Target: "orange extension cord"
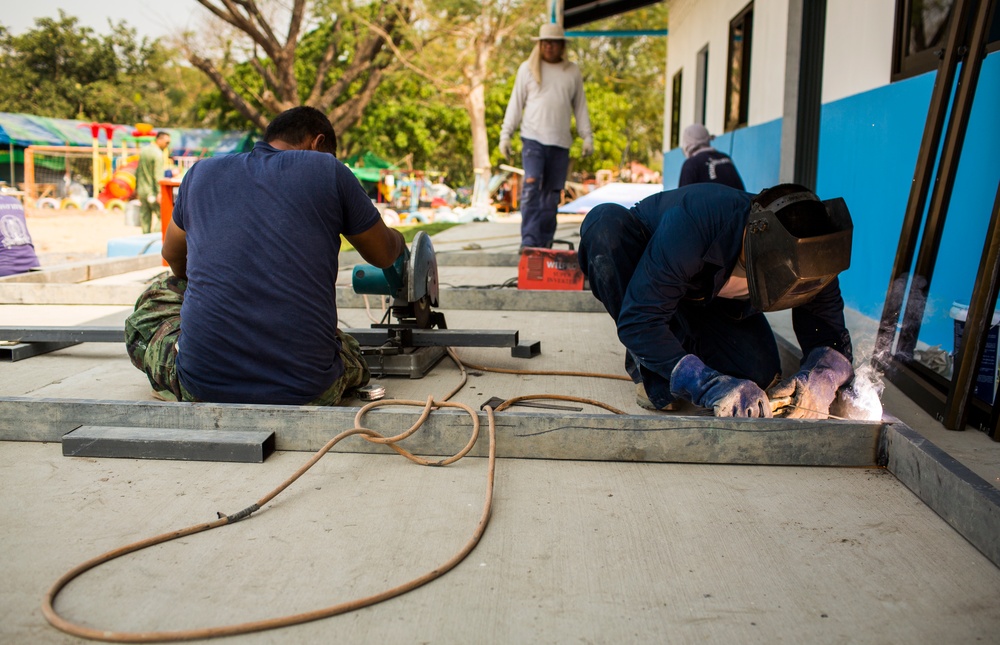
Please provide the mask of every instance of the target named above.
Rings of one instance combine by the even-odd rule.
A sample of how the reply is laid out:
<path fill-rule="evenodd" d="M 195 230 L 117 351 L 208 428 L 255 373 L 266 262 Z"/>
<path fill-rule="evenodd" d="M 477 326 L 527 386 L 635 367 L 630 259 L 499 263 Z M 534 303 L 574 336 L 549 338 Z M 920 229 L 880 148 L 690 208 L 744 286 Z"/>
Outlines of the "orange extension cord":
<path fill-rule="evenodd" d="M 87 571 L 107 562 L 152 546 L 237 522 L 249 517 L 287 488 L 313 466 L 335 445 L 349 436 L 358 435 L 371 442 L 386 445 L 413 462 L 428 466 L 445 466 L 458 461 L 472 449 L 479 435 L 480 423 L 476 412 L 470 406 L 447 401 L 465 385 L 467 378 L 465 367 L 455 352 L 449 348 L 447 352 L 462 372 L 462 382 L 439 402 L 429 396 L 426 402 L 411 400 L 383 400 L 370 403 L 361 408 L 355 418 L 355 428 L 337 434 L 291 476 L 255 503 L 233 515 L 221 515 L 217 520 L 180 529 L 128 544 L 81 563 L 61 576 L 47 592 L 42 608 L 44 616 L 55 627 L 73 636 L 109 642 L 161 642 L 203 639 L 262 631 L 304 623 L 360 609 L 406 593 L 443 575 L 460 563 L 476 546 L 484 533 L 490 518 L 493 496 L 496 453 L 496 430 L 494 410 L 487 406 L 489 442 L 486 494 L 480 519 L 470 539 L 455 555 L 439 566 L 416 578 L 380 593 L 307 612 L 238 624 L 176 631 L 118 632 L 91 628 L 73 623 L 60 616 L 54 608 L 55 599 L 66 585 Z M 437 461 L 431 461 L 415 455 L 396 444 L 416 432 L 434 410 L 442 407 L 459 408 L 466 411 L 473 420 L 472 434 L 466 446 L 453 456 Z M 398 435 L 386 437 L 361 425 L 362 418 L 372 408 L 391 405 L 423 406 L 423 412 L 413 426 Z M 579 372 L 507 370 L 468 364 L 472 369 L 504 373 L 541 375 L 547 374 L 632 380 L 618 375 Z M 496 411 L 502 410 L 519 401 L 529 399 L 554 399 L 589 403 L 619 414 L 623 412 L 603 403 L 589 399 L 557 395 L 527 395 L 506 400 Z"/>

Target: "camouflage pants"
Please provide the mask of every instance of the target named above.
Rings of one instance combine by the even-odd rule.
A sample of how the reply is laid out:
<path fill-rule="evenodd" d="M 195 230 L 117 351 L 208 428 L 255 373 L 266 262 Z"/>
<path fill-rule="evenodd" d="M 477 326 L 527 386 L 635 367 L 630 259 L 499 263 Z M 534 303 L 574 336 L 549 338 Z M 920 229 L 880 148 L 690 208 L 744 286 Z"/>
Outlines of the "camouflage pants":
<path fill-rule="evenodd" d="M 145 197 L 140 199 L 140 225 L 142 233 L 146 234 L 153 231 L 153 224 L 155 220 L 156 226 L 155 230 L 159 231 L 161 227 L 160 218 L 160 204 L 157 202 L 149 203 Z"/>
<path fill-rule="evenodd" d="M 185 280 L 170 275 L 154 281 L 139 298 L 125 325 L 126 347 L 133 365 L 145 373 L 154 391 L 164 400 L 194 402 L 199 400 L 184 388 L 178 377 L 176 364 L 177 344 L 180 334 L 180 314 L 183 297 L 187 284 Z M 337 329 L 336 334 L 342 345 L 340 357 L 344 365 L 344 373 L 325 391 L 306 405 L 338 405 L 347 390 L 368 384 L 370 373 L 357 340 Z"/>

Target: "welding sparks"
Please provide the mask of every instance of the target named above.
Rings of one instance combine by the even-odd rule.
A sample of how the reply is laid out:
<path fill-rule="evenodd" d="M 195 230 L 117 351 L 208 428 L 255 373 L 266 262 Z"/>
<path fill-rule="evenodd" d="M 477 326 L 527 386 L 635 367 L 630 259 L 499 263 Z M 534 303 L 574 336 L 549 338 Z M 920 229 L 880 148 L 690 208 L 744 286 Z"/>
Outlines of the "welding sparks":
<path fill-rule="evenodd" d="M 882 419 L 883 409 L 880 398 L 884 388 L 881 374 L 872 366 L 870 361 L 863 361 L 860 367 L 855 370 L 855 377 L 851 386 L 840 391 L 830 410 L 831 414 L 847 419 L 856 420 L 877 421 Z"/>

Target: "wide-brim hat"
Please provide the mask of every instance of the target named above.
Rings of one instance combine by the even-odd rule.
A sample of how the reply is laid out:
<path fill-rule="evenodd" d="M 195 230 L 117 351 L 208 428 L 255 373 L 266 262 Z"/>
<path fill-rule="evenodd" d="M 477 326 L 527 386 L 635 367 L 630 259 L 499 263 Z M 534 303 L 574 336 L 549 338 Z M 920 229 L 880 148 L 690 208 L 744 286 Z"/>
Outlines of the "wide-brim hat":
<path fill-rule="evenodd" d="M 539 30 L 539 35 L 531 39 L 535 41 L 546 40 L 565 40 L 565 33 L 563 29 L 560 25 L 553 23 L 542 24 Z"/>

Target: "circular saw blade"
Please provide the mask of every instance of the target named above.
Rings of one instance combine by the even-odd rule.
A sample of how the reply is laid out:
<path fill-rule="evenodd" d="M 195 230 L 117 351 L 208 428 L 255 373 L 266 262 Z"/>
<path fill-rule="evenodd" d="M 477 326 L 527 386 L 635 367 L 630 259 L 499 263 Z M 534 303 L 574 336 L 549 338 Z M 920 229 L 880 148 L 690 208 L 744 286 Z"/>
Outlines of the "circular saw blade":
<path fill-rule="evenodd" d="M 438 306 L 439 287 L 437 266 L 435 253 L 429 236 L 424 231 L 418 231 L 410 245 L 410 255 L 407 266 L 407 300 L 412 303 L 426 298 L 432 306 Z"/>

